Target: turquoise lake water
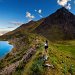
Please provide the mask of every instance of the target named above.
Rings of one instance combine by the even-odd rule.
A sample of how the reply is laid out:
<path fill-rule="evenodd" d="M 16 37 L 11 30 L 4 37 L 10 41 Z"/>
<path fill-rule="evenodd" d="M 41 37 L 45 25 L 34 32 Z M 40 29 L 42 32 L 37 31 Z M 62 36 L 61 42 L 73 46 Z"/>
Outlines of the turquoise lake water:
<path fill-rule="evenodd" d="M 8 53 L 12 50 L 13 46 L 14 45 L 10 45 L 8 41 L 0 41 L 0 60 L 2 58 Z"/>

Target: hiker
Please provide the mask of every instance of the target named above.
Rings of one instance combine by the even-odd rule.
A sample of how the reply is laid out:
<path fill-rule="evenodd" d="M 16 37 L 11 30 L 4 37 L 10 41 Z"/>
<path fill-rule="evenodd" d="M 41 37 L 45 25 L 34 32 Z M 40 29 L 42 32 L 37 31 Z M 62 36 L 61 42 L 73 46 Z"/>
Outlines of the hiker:
<path fill-rule="evenodd" d="M 45 46 L 45 51 L 47 54 L 48 45 L 48 41 L 46 39 Z"/>
<path fill-rule="evenodd" d="M 48 58 L 48 53 L 47 55 L 48 46 L 48 42 L 47 39 L 44 45 L 45 46 L 44 49 L 45 47 L 44 55 L 43 55 L 45 62 Z"/>

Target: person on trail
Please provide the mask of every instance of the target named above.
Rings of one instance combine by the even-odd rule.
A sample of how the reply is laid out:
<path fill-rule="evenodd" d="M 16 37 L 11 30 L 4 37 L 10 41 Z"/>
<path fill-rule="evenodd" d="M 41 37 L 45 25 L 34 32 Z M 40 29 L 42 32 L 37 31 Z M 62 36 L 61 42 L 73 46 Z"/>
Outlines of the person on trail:
<path fill-rule="evenodd" d="M 45 51 L 47 54 L 48 45 L 48 41 L 46 39 L 45 46 Z"/>
<path fill-rule="evenodd" d="M 45 44 L 44 42 L 44 47 L 45 49 L 43 57 L 45 62 L 47 61 L 48 57 L 48 41 L 46 40 Z"/>

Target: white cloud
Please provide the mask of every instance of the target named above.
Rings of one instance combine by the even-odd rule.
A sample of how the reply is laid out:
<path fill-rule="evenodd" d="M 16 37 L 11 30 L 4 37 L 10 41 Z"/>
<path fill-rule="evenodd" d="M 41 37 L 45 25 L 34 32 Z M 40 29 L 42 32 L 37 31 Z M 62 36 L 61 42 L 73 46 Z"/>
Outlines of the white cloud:
<path fill-rule="evenodd" d="M 4 34 L 0 33 L 0 37 L 1 36 Z"/>
<path fill-rule="evenodd" d="M 15 29 L 19 26 L 23 24 L 23 23 L 15 21 L 11 21 L 10 23 L 9 21 L 10 26 L 4 28 L 0 28 L 0 36 L 6 33 Z"/>
<path fill-rule="evenodd" d="M 6 32 L 4 31 L 8 32 L 6 31 L 11 31 L 15 29 L 16 28 L 0 28 L 0 32 Z"/>
<path fill-rule="evenodd" d="M 9 31 L 0 31 L 0 36 L 8 32 Z"/>
<path fill-rule="evenodd" d="M 67 9 L 71 9 L 71 4 L 69 2 L 72 0 L 57 0 L 57 3 L 62 6 L 66 8 Z"/>
<path fill-rule="evenodd" d="M 36 10 L 34 11 L 40 14 L 42 14 L 42 10 L 40 8 L 39 10 Z"/>
<path fill-rule="evenodd" d="M 0 36 L 6 33 L 15 29 L 19 26 L 23 24 L 23 23 L 15 21 L 10 21 L 12 22 L 7 22 L 11 25 L 9 26 L 4 28 L 0 28 Z"/>
<path fill-rule="evenodd" d="M 13 27 L 7 27 L 10 28 L 15 28 Z"/>
<path fill-rule="evenodd" d="M 35 12 L 37 12 L 40 18 L 41 16 L 41 18 L 44 17 L 40 14 L 42 14 L 42 10 L 41 9 L 37 10 L 35 8 Z"/>
<path fill-rule="evenodd" d="M 26 16 L 29 20 L 30 21 L 36 17 L 29 12 L 26 12 Z"/>
<path fill-rule="evenodd" d="M 23 23 L 22 22 L 12 21 L 11 20 L 10 24 L 18 25 L 22 25 Z"/>
<path fill-rule="evenodd" d="M 35 11 L 36 12 L 37 12 L 36 8 Z"/>
<path fill-rule="evenodd" d="M 41 14 L 42 12 L 41 8 L 40 10 L 39 8 L 38 13 Z"/>
<path fill-rule="evenodd" d="M 44 16 L 40 15 L 38 15 L 42 18 Z"/>
<path fill-rule="evenodd" d="M 69 1 L 72 1 L 70 0 L 57 0 L 57 3 L 62 6 L 66 6 Z"/>
<path fill-rule="evenodd" d="M 0 28 L 0 36 L 6 33 L 15 29 L 16 28 Z"/>
<path fill-rule="evenodd" d="M 68 4 L 65 8 L 70 10 L 71 8 L 71 4 L 68 3 Z"/>

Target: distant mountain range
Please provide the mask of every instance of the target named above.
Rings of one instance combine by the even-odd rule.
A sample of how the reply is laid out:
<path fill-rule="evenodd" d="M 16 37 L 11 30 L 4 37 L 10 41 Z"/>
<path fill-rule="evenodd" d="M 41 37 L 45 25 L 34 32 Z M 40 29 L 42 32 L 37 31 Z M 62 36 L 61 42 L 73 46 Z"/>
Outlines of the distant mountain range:
<path fill-rule="evenodd" d="M 50 40 L 60 40 L 64 39 L 62 40 L 71 39 L 75 39 L 75 15 L 70 12 L 68 12 L 70 11 L 63 7 L 59 9 L 54 13 L 49 16 L 38 21 L 31 21 L 28 23 L 22 25 L 18 28 L 15 30 L 4 35 L 4 36 L 8 35 L 6 36 L 10 35 L 14 36 L 14 34 L 17 35 L 15 34 L 19 34 L 20 30 L 22 33 L 23 31 L 26 32 L 31 32 L 39 34 L 44 36 Z"/>

